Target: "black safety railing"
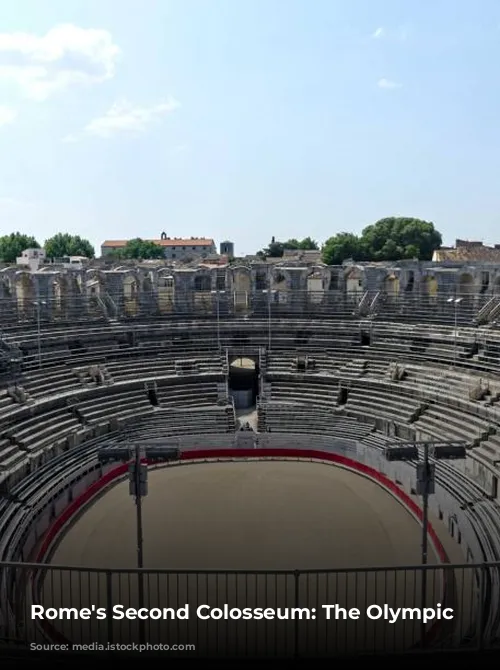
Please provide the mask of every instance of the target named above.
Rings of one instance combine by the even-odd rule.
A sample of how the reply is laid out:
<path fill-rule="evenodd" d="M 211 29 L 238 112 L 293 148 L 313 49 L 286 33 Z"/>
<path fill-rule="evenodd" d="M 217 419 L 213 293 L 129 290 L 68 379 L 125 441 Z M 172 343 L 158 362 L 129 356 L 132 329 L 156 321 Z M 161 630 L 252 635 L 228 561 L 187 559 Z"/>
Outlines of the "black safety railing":
<path fill-rule="evenodd" d="M 143 651 L 178 653 L 191 656 L 238 657 L 261 655 L 313 657 L 346 653 L 385 653 L 424 650 L 490 649 L 499 643 L 499 603 L 490 601 L 491 583 L 500 579 L 500 563 L 475 565 L 440 565 L 364 568 L 345 570 L 193 571 L 99 569 L 32 564 L 0 563 L 0 638 L 5 645 L 26 645 L 57 644 L 75 651 L 84 651 L 87 645 L 96 650 L 118 649 L 120 645 L 143 645 Z M 427 573 L 425 603 L 420 586 L 424 569 Z"/>

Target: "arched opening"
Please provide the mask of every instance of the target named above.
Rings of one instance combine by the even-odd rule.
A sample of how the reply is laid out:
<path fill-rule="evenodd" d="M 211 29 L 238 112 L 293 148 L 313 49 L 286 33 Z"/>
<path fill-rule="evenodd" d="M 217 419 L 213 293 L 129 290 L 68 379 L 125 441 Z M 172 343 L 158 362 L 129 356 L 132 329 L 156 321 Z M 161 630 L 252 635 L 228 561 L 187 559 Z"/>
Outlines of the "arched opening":
<path fill-rule="evenodd" d="M 231 362 L 229 372 L 229 386 L 230 394 L 234 401 L 235 409 L 240 410 L 252 408 L 256 404 L 256 400 L 258 393 L 258 387 L 259 373 L 258 366 L 255 360 L 245 357 L 238 357 Z"/>
<path fill-rule="evenodd" d="M 209 275 L 203 274 L 201 275 L 197 275 L 194 280 L 194 290 L 197 292 L 206 292 L 211 290 L 211 279 Z"/>
<path fill-rule="evenodd" d="M 423 290 L 424 295 L 434 298 L 437 297 L 438 289 L 438 283 L 434 276 L 426 276 L 423 281 L 423 286 L 424 292 Z"/>
<path fill-rule="evenodd" d="M 249 305 L 249 298 L 252 288 L 251 275 L 249 270 L 245 268 L 239 268 L 234 270 L 233 278 L 234 300 L 234 307 L 236 312 L 240 313 L 246 311 Z"/>
<path fill-rule="evenodd" d="M 33 302 L 36 297 L 33 276 L 26 272 L 20 272 L 16 277 L 16 294 L 19 312 L 20 315 L 24 318 L 33 318 Z"/>
<path fill-rule="evenodd" d="M 197 313 L 208 314 L 212 314 L 213 304 L 211 292 L 211 286 L 212 284 L 210 275 L 206 274 L 199 274 L 194 277 L 194 308 Z"/>
<path fill-rule="evenodd" d="M 388 297 L 396 297 L 399 293 L 399 278 L 393 273 L 384 279 L 384 291 Z"/>
<path fill-rule="evenodd" d="M 64 315 L 67 301 L 67 277 L 59 276 L 54 279 L 52 287 L 53 300 L 52 307 L 53 316 L 60 317 Z"/>
<path fill-rule="evenodd" d="M 362 274 L 360 270 L 354 267 L 347 275 L 346 280 L 346 287 L 347 293 L 351 295 L 358 294 L 363 292 L 363 279 Z"/>
<path fill-rule="evenodd" d="M 471 295 L 474 291 L 474 280 L 471 274 L 465 273 L 460 276 L 459 282 L 458 293 L 461 295 Z"/>
<path fill-rule="evenodd" d="M 158 305 L 160 313 L 163 314 L 171 313 L 174 309 L 175 288 L 174 283 L 174 278 L 170 273 L 165 274 L 160 271 L 158 278 Z"/>
<path fill-rule="evenodd" d="M 321 303 L 323 298 L 323 278 L 320 272 L 315 271 L 308 276 L 307 281 L 307 289 L 309 301 L 313 303 Z"/>
<path fill-rule="evenodd" d="M 142 292 L 148 295 L 152 295 L 153 291 L 153 284 L 150 276 L 148 275 L 143 276 L 141 291 Z"/>
<path fill-rule="evenodd" d="M 124 278 L 123 285 L 124 307 L 125 315 L 130 316 L 136 315 L 138 308 L 138 283 L 136 277 L 131 275 L 129 275 Z"/>

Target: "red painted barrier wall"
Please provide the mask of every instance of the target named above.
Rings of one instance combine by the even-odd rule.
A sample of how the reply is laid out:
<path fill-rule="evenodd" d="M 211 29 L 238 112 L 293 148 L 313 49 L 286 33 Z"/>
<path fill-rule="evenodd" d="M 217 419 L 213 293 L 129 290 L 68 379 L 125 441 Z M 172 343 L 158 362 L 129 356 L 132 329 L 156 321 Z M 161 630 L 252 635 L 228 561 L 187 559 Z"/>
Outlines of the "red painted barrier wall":
<path fill-rule="evenodd" d="M 293 449 L 204 449 L 181 452 L 181 461 L 226 458 L 264 458 L 268 457 L 316 459 L 331 462 L 350 469 L 375 481 L 388 490 L 396 497 L 421 521 L 422 517 L 422 510 L 414 500 L 396 484 L 385 475 L 371 467 L 344 456 L 319 450 Z M 124 463 L 109 471 L 100 479 L 94 483 L 82 494 L 70 503 L 48 530 L 36 557 L 36 563 L 43 563 L 51 546 L 61 531 L 80 510 L 84 506 L 102 490 L 113 481 L 127 472 L 128 464 Z M 431 523 L 429 523 L 428 530 L 430 539 L 441 562 L 448 563 L 448 556 Z M 53 626 L 49 625 L 45 627 L 52 638 L 61 643 L 68 643 Z M 429 632 L 429 636 L 433 638 L 436 631 L 433 625 Z"/>
<path fill-rule="evenodd" d="M 386 476 L 373 468 L 347 457 L 319 450 L 283 449 L 274 449 L 214 449 L 186 451 L 181 454 L 181 460 L 190 460 L 224 458 L 254 458 L 258 457 L 311 458 L 329 461 L 353 470 L 376 481 L 394 495 L 421 521 L 422 517 L 422 511 L 418 504 L 396 484 Z M 105 487 L 113 481 L 127 472 L 128 465 L 124 463 L 109 471 L 99 480 L 94 483 L 82 494 L 70 503 L 49 529 L 39 550 L 35 561 L 42 564 L 51 545 L 61 530 L 77 512 Z M 429 522 L 429 536 L 441 562 L 449 562 L 445 551 L 432 525 Z"/>

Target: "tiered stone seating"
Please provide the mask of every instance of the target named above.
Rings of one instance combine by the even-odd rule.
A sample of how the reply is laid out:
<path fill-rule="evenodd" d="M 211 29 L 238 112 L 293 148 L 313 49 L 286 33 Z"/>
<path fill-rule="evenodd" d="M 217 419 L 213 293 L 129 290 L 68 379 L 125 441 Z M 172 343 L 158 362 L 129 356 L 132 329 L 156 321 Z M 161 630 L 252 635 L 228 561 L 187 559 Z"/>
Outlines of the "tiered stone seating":
<path fill-rule="evenodd" d="M 299 402 L 308 405 L 332 407 L 336 404 L 338 393 L 338 383 L 328 386 L 322 383 L 320 379 L 310 378 L 302 380 L 291 377 L 289 379 L 283 380 L 272 379 L 271 384 L 271 399 L 280 401 Z"/>
<path fill-rule="evenodd" d="M 151 415 L 135 421 L 133 425 L 124 424 L 128 428 L 127 433 L 132 438 L 136 433 L 140 435 L 142 439 L 151 439 L 180 436 L 191 434 L 206 434 L 229 433 L 235 431 L 235 418 L 234 409 L 230 406 L 206 406 L 202 407 L 181 408 L 175 407 L 158 409 Z"/>
<path fill-rule="evenodd" d="M 270 401 L 259 403 L 258 414 L 258 430 L 263 432 L 327 434 L 348 439 L 360 439 L 370 431 L 371 427 L 362 424 L 351 418 L 338 415 L 320 408 L 311 408 L 304 404 Z"/>
<path fill-rule="evenodd" d="M 487 436 L 487 439 L 481 441 L 474 449 L 474 457 L 492 467 L 499 468 L 500 464 L 500 434 L 497 434 Z"/>
<path fill-rule="evenodd" d="M 205 382 L 201 380 L 194 382 L 185 382 L 175 385 L 158 383 L 157 395 L 161 407 L 186 406 L 215 405 L 218 399 L 217 383 L 211 381 Z"/>
<path fill-rule="evenodd" d="M 158 356 L 158 357 L 143 360 L 139 359 L 123 360 L 119 362 L 112 361 L 107 363 L 106 367 L 111 377 L 114 382 L 128 381 L 136 379 L 142 379 L 175 375 L 175 366 L 173 360 L 163 358 Z"/>
<path fill-rule="evenodd" d="M 13 400 L 8 394 L 6 390 L 0 390 L 0 415 L 1 415 L 3 411 L 12 406 L 14 402 Z"/>
<path fill-rule="evenodd" d="M 365 388 L 355 387 L 348 390 L 348 399 L 344 406 L 346 413 L 351 416 L 357 416 L 370 417 L 374 419 L 381 417 L 391 420 L 397 423 L 408 424 L 412 422 L 421 410 L 421 404 L 409 398 L 392 394 L 382 387 L 380 388 Z"/>
<path fill-rule="evenodd" d="M 8 438 L 0 438 L 0 472 L 4 472 L 12 469 L 21 462 L 26 461 L 27 459 L 27 453 L 21 450 L 17 444 L 13 444 Z"/>
<path fill-rule="evenodd" d="M 478 446 L 481 440 L 487 439 L 494 428 L 490 424 L 479 417 L 469 414 L 465 414 L 460 410 L 438 403 L 434 403 L 424 410 L 414 425 L 417 431 L 432 438 L 445 439 L 465 440 L 472 446 Z"/>
<path fill-rule="evenodd" d="M 107 421 L 112 418 L 121 418 L 139 415 L 153 411 L 153 408 L 143 389 L 138 389 L 134 390 L 127 390 L 115 393 L 97 396 L 78 403 L 77 408 L 82 418 L 83 422 L 90 424 L 97 424 L 103 421 Z"/>
<path fill-rule="evenodd" d="M 413 296 L 405 294 L 403 298 L 399 297 L 388 298 L 377 303 L 376 314 L 378 319 L 429 324 L 435 323 L 452 325 L 456 322 L 461 325 L 469 325 L 473 320 L 475 315 L 488 299 L 486 296 L 477 296 L 473 299 L 462 302 L 459 309 L 455 312 L 455 306 L 447 302 L 446 296 L 441 296 L 434 298 L 417 295 Z"/>
<path fill-rule="evenodd" d="M 67 437 L 81 427 L 80 423 L 70 412 L 67 407 L 48 410 L 27 418 L 18 420 L 12 425 L 1 430 L 0 438 L 7 438 L 13 444 L 18 445 L 20 449 L 35 457 L 46 449 L 48 457 L 50 449 L 63 442 Z"/>
<path fill-rule="evenodd" d="M 71 367 L 64 365 L 40 369 L 34 369 L 28 372 L 24 373 L 20 381 L 22 387 L 26 390 L 30 397 L 37 399 L 66 393 L 77 389 L 80 385 L 77 377 Z"/>

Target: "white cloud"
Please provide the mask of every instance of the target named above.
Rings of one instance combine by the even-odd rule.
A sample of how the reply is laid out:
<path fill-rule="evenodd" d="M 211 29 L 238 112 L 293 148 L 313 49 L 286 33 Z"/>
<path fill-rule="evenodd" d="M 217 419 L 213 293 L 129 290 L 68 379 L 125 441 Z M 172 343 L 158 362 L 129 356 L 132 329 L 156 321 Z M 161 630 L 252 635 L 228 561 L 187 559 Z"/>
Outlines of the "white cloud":
<path fill-rule="evenodd" d="M 372 33 L 371 38 L 374 39 L 387 39 L 402 42 L 406 41 L 408 34 L 408 26 L 400 26 L 394 29 L 387 29 L 383 27 L 379 27 Z"/>
<path fill-rule="evenodd" d="M 121 52 L 108 31 L 97 29 L 86 29 L 70 24 L 63 24 L 54 27 L 43 36 L 26 33 L 0 33 L 0 82 L 12 85 L 26 98 L 42 102 L 55 92 L 76 84 L 85 85 L 100 83 L 114 76 L 116 64 L 120 56 Z"/>
<path fill-rule="evenodd" d="M 379 88 L 386 89 L 392 89 L 401 88 L 401 84 L 400 84 L 396 82 L 385 78 L 381 78 L 378 82 L 377 84 Z"/>
<path fill-rule="evenodd" d="M 9 124 L 13 122 L 17 116 L 17 112 L 13 109 L 9 107 L 4 106 L 0 106 L 0 127 Z"/>
<path fill-rule="evenodd" d="M 150 107 L 135 107 L 127 101 L 116 102 L 103 116 L 91 120 L 84 129 L 82 135 L 108 139 L 120 134 L 126 134 L 137 135 L 145 132 L 150 125 L 163 116 L 174 111 L 180 107 L 180 102 L 170 97 L 167 101 Z M 72 134 L 65 137 L 63 141 L 69 143 L 78 141 L 82 137 Z"/>

